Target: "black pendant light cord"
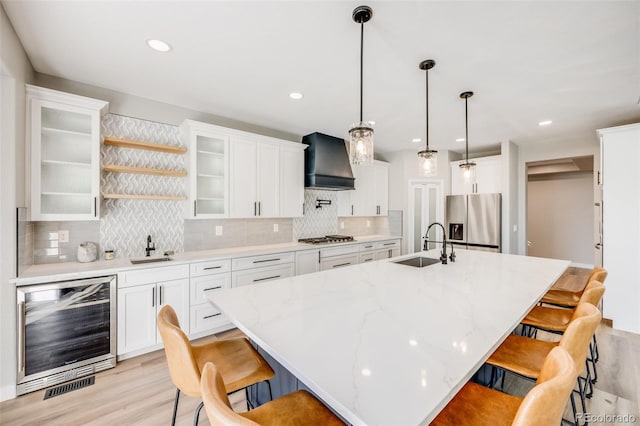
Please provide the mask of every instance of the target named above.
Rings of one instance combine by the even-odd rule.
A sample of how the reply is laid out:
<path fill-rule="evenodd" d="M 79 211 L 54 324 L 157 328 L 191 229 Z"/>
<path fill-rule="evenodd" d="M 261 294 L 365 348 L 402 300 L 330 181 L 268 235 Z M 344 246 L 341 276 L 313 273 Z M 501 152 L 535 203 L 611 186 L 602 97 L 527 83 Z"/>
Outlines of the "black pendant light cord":
<path fill-rule="evenodd" d="M 468 164 L 468 97 L 465 97 L 465 135 L 466 155 L 466 161 Z"/>
<path fill-rule="evenodd" d="M 428 68 L 425 73 L 426 75 L 426 129 L 426 151 L 429 151 L 429 119 L 428 121 L 429 113 L 429 89 Z"/>
<path fill-rule="evenodd" d="M 360 121 L 362 124 L 363 118 L 363 46 L 364 22 L 361 21 L 361 42 L 360 51 L 361 49 L 360 56 Z"/>

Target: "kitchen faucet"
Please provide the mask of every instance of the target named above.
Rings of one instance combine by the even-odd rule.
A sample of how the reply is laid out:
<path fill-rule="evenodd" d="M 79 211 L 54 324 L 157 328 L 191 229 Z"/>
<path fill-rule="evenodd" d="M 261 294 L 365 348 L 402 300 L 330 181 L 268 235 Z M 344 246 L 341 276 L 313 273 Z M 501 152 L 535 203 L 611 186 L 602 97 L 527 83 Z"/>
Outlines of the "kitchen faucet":
<path fill-rule="evenodd" d="M 153 251 L 155 251 L 155 243 L 153 243 L 150 235 L 148 235 L 147 240 L 147 247 L 145 248 L 146 256 L 146 257 L 150 257 L 150 253 Z"/>
<path fill-rule="evenodd" d="M 428 237 L 429 232 L 432 226 L 436 225 L 441 227 L 442 231 L 443 231 L 442 250 L 440 257 L 441 264 L 447 264 L 447 256 L 446 247 L 447 243 L 446 236 L 446 232 L 445 228 L 442 224 L 438 222 L 434 222 L 429 225 L 426 231 L 424 238 L 425 239 L 424 244 L 424 250 L 428 249 L 427 243 L 429 242 Z M 451 242 L 451 254 L 449 258 L 452 262 L 455 262 L 455 254 L 453 249 L 453 245 Z"/>

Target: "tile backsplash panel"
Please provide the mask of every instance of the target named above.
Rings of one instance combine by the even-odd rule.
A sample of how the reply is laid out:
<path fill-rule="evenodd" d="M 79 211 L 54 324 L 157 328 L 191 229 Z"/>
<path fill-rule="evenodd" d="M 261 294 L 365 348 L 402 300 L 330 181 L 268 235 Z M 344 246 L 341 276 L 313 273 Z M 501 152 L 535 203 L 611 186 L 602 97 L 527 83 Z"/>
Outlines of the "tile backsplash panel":
<path fill-rule="evenodd" d="M 303 209 L 304 213 L 303 217 L 293 219 L 293 235 L 295 239 L 315 237 L 334 234 L 338 234 L 337 207 L 337 195 L 336 191 L 327 191 L 321 190 L 305 189 L 304 205 Z M 332 203 L 329 205 L 323 205 L 319 208 L 316 208 L 316 200 L 327 200 Z"/>
<path fill-rule="evenodd" d="M 272 219 L 231 219 L 185 220 L 184 229 L 184 251 L 192 251 L 258 245 L 284 243 L 293 241 L 293 230 L 292 219 L 282 218 Z M 215 235 L 216 226 L 221 226 L 222 235 Z M 278 231 L 274 231 L 274 225 L 277 225 Z"/>
<path fill-rule="evenodd" d="M 63 222 L 32 222 L 34 230 L 33 259 L 33 264 L 45 264 L 52 263 L 73 262 L 77 261 L 77 249 L 80 244 L 86 242 L 95 242 L 98 246 L 98 253 L 101 253 L 102 249 L 100 242 L 100 223 L 97 221 L 67 221 Z M 59 241 L 59 232 L 64 230 L 69 232 L 69 242 L 64 242 Z"/>
<path fill-rule="evenodd" d="M 145 255 L 147 236 L 151 236 L 156 249 L 154 254 L 159 255 L 168 250 L 179 252 L 184 251 L 184 236 L 183 201 L 171 200 L 105 199 L 101 205 L 100 238 L 102 250 L 114 250 L 117 257 L 136 257 Z M 182 146 L 180 129 L 176 126 L 111 114 L 107 114 L 102 121 L 102 135 L 126 139 L 176 146 Z M 185 191 L 184 178 L 178 177 L 137 174 L 101 172 L 101 191 L 105 193 L 162 195 L 183 196 Z M 101 163 L 175 170 L 184 170 L 186 155 L 101 145 Z"/>

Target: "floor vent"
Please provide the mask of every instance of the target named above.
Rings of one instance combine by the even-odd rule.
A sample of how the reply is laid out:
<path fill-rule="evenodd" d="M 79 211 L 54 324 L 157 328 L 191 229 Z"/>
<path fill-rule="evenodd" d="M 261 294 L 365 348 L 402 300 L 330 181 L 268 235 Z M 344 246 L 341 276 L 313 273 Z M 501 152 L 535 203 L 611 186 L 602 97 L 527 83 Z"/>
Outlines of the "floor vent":
<path fill-rule="evenodd" d="M 93 385 L 95 382 L 95 376 L 91 376 L 74 382 L 68 383 L 46 390 L 44 397 L 45 400 L 62 394 Z"/>

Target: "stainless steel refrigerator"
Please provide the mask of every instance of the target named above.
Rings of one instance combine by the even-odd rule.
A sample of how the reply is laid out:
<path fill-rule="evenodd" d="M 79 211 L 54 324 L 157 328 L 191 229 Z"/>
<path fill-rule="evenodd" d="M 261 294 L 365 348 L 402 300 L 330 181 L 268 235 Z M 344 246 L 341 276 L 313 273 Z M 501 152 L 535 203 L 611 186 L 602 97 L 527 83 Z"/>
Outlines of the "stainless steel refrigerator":
<path fill-rule="evenodd" d="M 446 197 L 446 220 L 445 224 L 448 239 L 458 247 L 486 251 L 501 252 L 501 194 L 485 194 L 451 195 Z"/>

